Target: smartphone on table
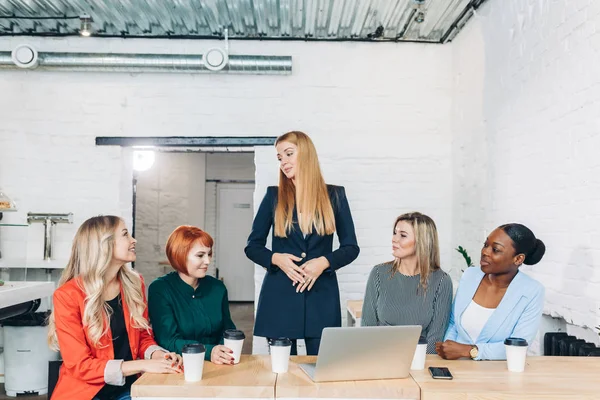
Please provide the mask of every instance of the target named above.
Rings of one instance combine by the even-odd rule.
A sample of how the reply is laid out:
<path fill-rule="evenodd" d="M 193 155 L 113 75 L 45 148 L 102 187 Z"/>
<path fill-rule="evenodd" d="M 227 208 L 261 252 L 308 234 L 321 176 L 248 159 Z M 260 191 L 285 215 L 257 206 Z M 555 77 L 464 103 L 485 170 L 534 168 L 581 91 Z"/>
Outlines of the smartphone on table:
<path fill-rule="evenodd" d="M 450 380 L 454 378 L 447 367 L 429 367 L 429 370 L 433 379 L 445 379 Z"/>

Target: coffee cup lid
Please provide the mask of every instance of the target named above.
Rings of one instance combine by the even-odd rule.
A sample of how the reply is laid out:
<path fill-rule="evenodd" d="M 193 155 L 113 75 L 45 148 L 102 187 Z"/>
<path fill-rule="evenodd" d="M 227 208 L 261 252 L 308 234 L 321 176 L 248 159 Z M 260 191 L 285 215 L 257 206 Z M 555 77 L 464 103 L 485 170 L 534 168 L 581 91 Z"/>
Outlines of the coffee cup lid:
<path fill-rule="evenodd" d="M 418 344 L 426 344 L 428 343 L 426 337 L 424 336 L 420 336 L 419 339 Z"/>
<path fill-rule="evenodd" d="M 270 341 L 270 345 L 273 346 L 280 346 L 282 347 L 291 346 L 292 344 L 291 340 L 288 338 L 278 338 L 276 339 L 271 339 Z"/>
<path fill-rule="evenodd" d="M 528 344 L 526 340 L 522 338 L 508 337 L 510 338 L 505 339 L 504 344 L 507 345 L 514 346 L 518 346 L 523 347 L 528 346 Z"/>
<path fill-rule="evenodd" d="M 229 329 L 224 331 L 223 337 L 226 339 L 238 340 L 245 339 L 245 333 L 240 330 L 233 329 Z"/>
<path fill-rule="evenodd" d="M 194 343 L 192 344 L 188 344 L 183 347 L 182 352 L 182 353 L 189 354 L 197 354 L 204 353 L 205 351 L 205 346 L 199 343 Z"/>

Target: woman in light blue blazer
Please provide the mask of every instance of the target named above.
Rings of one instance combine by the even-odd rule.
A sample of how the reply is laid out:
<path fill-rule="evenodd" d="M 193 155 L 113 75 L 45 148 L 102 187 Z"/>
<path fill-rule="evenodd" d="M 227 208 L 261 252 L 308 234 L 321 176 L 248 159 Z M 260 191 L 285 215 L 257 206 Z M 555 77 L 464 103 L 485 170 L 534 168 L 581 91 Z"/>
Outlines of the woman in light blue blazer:
<path fill-rule="evenodd" d="M 469 357 L 474 360 L 501 360 L 506 359 L 504 340 L 509 337 L 525 338 L 530 344 L 537 333 L 542 314 L 544 302 L 544 287 L 538 282 L 518 270 L 522 264 L 531 265 L 538 263 L 545 253 L 545 244 L 535 237 L 532 231 L 523 225 L 512 223 L 498 227 L 490 234 L 485 242 L 481 252 L 480 268 L 475 267 L 467 268 L 462 277 L 455 299 L 449 324 L 444 341 L 436 344 L 436 351 L 443 359 L 454 359 Z"/>

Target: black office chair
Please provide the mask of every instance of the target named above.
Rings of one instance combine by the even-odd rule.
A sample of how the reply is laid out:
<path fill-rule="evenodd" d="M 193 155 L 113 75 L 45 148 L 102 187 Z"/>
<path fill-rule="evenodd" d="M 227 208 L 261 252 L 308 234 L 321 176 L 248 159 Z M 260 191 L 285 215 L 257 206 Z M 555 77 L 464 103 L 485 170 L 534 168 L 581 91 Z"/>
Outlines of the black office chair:
<path fill-rule="evenodd" d="M 48 376 L 48 393 L 47 398 L 50 400 L 55 387 L 58 380 L 60 368 L 63 362 L 61 359 L 57 361 L 49 361 Z"/>

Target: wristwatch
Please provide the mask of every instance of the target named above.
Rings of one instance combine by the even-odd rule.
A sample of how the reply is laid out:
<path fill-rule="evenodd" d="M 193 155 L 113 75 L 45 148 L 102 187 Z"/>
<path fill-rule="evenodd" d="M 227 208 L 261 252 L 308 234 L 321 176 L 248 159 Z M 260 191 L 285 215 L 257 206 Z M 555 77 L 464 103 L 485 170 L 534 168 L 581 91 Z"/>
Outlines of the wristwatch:
<path fill-rule="evenodd" d="M 478 355 L 478 347 L 475 345 L 473 345 L 470 350 L 469 352 L 471 359 L 475 359 Z"/>

